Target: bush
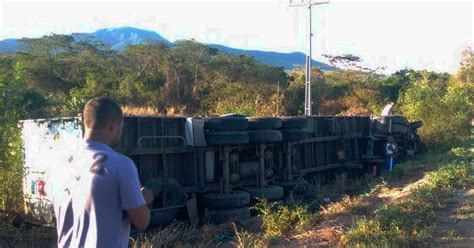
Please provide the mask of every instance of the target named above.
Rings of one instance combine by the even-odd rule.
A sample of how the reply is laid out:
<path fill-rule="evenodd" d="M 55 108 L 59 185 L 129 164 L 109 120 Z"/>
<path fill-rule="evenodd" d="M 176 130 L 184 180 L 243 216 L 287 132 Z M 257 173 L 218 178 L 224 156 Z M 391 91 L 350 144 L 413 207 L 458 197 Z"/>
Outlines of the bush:
<path fill-rule="evenodd" d="M 411 120 L 423 120 L 424 126 L 419 129 L 420 135 L 425 143 L 430 147 L 444 143 L 460 140 L 468 136 L 470 132 L 470 116 L 473 105 L 469 98 L 469 92 L 466 85 L 453 81 L 449 82 L 446 90 L 439 89 L 433 86 L 429 80 L 421 80 L 414 83 L 403 92 L 399 101 L 399 108 L 404 115 Z"/>

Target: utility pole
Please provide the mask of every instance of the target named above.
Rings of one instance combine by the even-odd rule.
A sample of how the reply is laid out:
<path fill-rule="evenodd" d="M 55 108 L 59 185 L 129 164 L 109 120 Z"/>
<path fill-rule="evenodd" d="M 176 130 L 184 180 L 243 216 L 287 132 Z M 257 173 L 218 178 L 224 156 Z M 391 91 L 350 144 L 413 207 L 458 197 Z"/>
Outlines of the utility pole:
<path fill-rule="evenodd" d="M 305 79 L 305 99 L 304 114 L 307 116 L 312 116 L 311 84 L 312 52 L 312 31 L 311 27 L 312 21 L 312 7 L 316 5 L 320 5 L 330 3 L 328 2 L 319 2 L 312 0 L 301 0 L 298 2 L 290 0 L 290 7 L 306 7 L 308 10 L 308 49 L 306 58 Z"/>

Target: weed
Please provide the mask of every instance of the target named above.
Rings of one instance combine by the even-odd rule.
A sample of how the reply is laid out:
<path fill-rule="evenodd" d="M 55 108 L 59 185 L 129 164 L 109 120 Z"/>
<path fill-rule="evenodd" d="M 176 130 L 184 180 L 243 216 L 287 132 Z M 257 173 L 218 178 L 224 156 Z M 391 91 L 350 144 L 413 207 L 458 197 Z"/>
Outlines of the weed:
<path fill-rule="evenodd" d="M 235 223 L 232 223 L 234 230 L 236 239 L 237 240 L 233 242 L 236 247 L 239 248 L 249 248 L 264 247 L 264 243 L 263 239 L 262 241 L 260 235 L 256 235 L 248 232 L 242 229 L 239 230 L 236 226 Z"/>
<path fill-rule="evenodd" d="M 455 230 L 453 229 L 451 229 L 446 232 L 446 236 L 445 234 L 442 239 L 449 240 L 461 240 L 465 238 L 461 235 Z"/>
<path fill-rule="evenodd" d="M 134 248 L 157 247 L 189 247 L 196 230 L 192 227 L 186 224 L 175 222 L 163 229 L 161 229 L 151 233 L 143 233 L 139 234 L 136 238 L 131 240 L 131 247 Z"/>
<path fill-rule="evenodd" d="M 365 202 L 360 198 L 352 197 L 345 195 L 341 200 L 330 204 L 326 207 L 322 207 L 324 211 L 321 213 L 327 217 L 347 212 L 358 215 L 363 215 L 367 214 L 370 208 L 369 203 Z"/>
<path fill-rule="evenodd" d="M 392 170 L 391 177 L 392 179 L 399 180 L 404 176 L 406 172 L 404 171 L 406 170 L 404 166 L 394 166 L 396 167 Z"/>
<path fill-rule="evenodd" d="M 303 232 L 308 229 L 311 225 L 316 220 L 316 216 L 311 213 L 306 206 L 295 204 L 290 206 L 284 205 L 278 205 L 274 202 L 269 202 L 265 199 L 260 199 L 256 206 L 254 207 L 262 218 L 263 222 L 264 235 L 266 238 L 289 237 L 294 234 Z"/>

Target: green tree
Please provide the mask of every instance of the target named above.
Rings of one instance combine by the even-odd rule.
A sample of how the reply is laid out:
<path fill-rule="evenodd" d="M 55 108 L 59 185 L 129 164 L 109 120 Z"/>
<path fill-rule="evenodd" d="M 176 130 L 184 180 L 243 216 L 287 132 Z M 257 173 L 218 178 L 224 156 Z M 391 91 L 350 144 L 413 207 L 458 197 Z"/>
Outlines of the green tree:
<path fill-rule="evenodd" d="M 457 77 L 460 82 L 473 84 L 474 82 L 474 52 L 471 47 L 467 47 L 462 53 L 462 56 L 460 64 L 460 67 L 457 73 Z"/>
<path fill-rule="evenodd" d="M 469 93 L 467 87 L 458 82 L 451 80 L 448 84 L 445 93 L 434 87 L 426 78 L 425 79 L 415 82 L 403 92 L 399 101 L 399 110 L 411 120 L 422 120 L 424 124 L 419 131 L 423 139 L 427 144 L 432 146 L 464 138 L 470 133 L 470 113 L 473 105 L 469 98 Z"/>
<path fill-rule="evenodd" d="M 23 112 L 23 108 L 22 104 L 23 100 L 22 94 L 24 90 L 21 86 L 21 84 L 4 74 L 0 74 L 0 102 L 0 209 L 4 210 L 8 213 L 21 211 L 22 202 L 22 180 L 23 172 L 22 167 L 21 138 L 19 130 L 17 126 L 17 122 L 22 116 Z M 4 65 L 3 59 L 0 59 L 0 63 Z"/>

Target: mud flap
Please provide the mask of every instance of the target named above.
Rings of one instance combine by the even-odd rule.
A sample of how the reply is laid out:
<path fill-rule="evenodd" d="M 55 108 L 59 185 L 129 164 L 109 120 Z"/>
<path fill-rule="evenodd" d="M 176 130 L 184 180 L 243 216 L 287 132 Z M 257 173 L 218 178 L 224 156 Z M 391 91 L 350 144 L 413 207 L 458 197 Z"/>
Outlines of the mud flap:
<path fill-rule="evenodd" d="M 197 205 L 196 196 L 195 194 L 191 194 L 191 197 L 186 201 L 186 205 L 190 223 L 194 226 L 198 224 L 199 220 L 199 215 Z"/>

